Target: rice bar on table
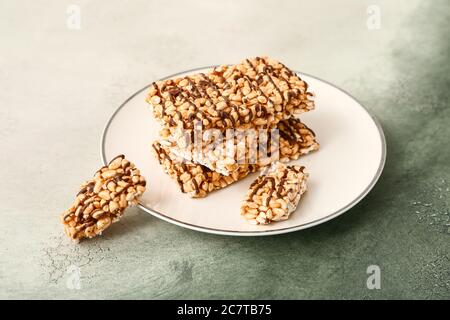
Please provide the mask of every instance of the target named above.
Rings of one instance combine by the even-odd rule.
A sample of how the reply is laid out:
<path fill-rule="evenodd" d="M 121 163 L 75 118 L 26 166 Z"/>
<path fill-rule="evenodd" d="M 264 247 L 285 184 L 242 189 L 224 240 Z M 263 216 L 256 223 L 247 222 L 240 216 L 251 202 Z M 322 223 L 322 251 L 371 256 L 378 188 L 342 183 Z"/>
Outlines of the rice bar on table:
<path fill-rule="evenodd" d="M 152 105 L 155 118 L 161 122 L 164 127 L 171 128 L 179 126 L 184 129 L 192 129 L 196 123 L 200 123 L 203 129 L 217 128 L 222 129 L 265 125 L 269 126 L 277 124 L 281 120 L 314 109 L 313 93 L 309 92 L 307 83 L 281 63 L 273 59 L 256 57 L 252 59 L 247 59 L 237 65 L 215 67 L 206 74 L 202 73 L 155 82 L 150 86 L 147 101 Z"/>
<path fill-rule="evenodd" d="M 137 205 L 139 199 L 146 189 L 146 181 L 134 164 L 127 160 L 124 155 L 119 155 L 111 160 L 109 164 L 99 169 L 94 175 L 94 177 L 82 184 L 78 193 L 72 206 L 61 215 L 61 222 L 63 223 L 65 232 L 71 239 L 77 242 L 84 238 L 90 238 L 99 235 L 113 223 L 117 222 L 124 215 L 125 209 L 129 206 Z"/>
<path fill-rule="evenodd" d="M 294 165 L 288 166 L 280 162 L 276 162 L 270 167 L 252 183 L 249 189 L 241 207 L 241 215 L 250 222 L 254 224 L 268 224 L 275 221 L 287 220 L 292 212 L 296 209 L 302 194 L 307 190 L 306 182 L 309 175 L 303 171 L 304 167 Z"/>
<path fill-rule="evenodd" d="M 176 180 L 182 192 L 187 193 L 190 197 L 197 198 L 205 197 L 208 193 L 225 187 L 245 177 L 250 173 L 254 172 L 258 169 L 256 165 L 246 165 L 241 167 L 230 175 L 226 176 L 222 175 L 217 172 L 211 170 L 204 166 L 197 164 L 184 163 L 182 159 L 176 157 L 171 154 L 167 146 L 162 145 L 159 141 L 155 141 L 152 145 L 153 150 L 164 170 L 172 179 Z"/>
<path fill-rule="evenodd" d="M 252 164 L 256 164 L 259 166 L 265 166 L 276 160 L 286 161 L 297 159 L 301 156 L 318 149 L 319 145 L 316 140 L 314 132 L 310 129 L 297 118 L 291 118 L 280 121 L 276 127 L 277 131 L 265 130 L 265 129 L 253 131 L 254 134 L 245 135 L 245 130 L 241 136 L 236 132 L 232 138 L 227 139 L 225 134 L 221 135 L 222 138 L 215 142 L 202 143 L 202 136 L 198 143 L 194 143 L 193 130 L 185 131 L 186 135 L 182 137 L 169 138 L 167 143 L 170 153 L 185 160 L 186 162 L 200 164 L 214 171 L 227 176 L 240 169 L 241 165 Z M 279 134 L 279 139 L 275 138 L 272 134 Z M 265 133 L 260 136 L 260 132 Z M 274 140 L 270 140 L 273 136 Z"/>

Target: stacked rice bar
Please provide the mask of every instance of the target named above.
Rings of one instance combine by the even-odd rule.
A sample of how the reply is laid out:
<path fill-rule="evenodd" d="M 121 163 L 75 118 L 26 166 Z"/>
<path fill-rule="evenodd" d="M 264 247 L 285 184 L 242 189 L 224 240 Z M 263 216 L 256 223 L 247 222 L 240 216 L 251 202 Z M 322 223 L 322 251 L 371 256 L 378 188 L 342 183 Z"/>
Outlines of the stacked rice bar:
<path fill-rule="evenodd" d="M 259 160 L 257 164 L 249 163 L 239 164 L 237 169 L 226 175 L 213 170 L 206 166 L 194 162 L 190 162 L 183 158 L 173 153 L 170 148 L 173 144 L 164 139 L 153 142 L 152 146 L 154 153 L 167 174 L 177 181 L 181 191 L 194 198 L 199 198 L 204 197 L 211 192 L 225 187 L 245 177 L 249 174 L 257 171 L 265 166 Z M 290 118 L 279 123 L 278 127 L 280 131 L 279 150 L 279 160 L 284 161 L 297 159 L 301 156 L 319 148 L 319 146 L 315 139 L 314 133 L 296 118 Z"/>
<path fill-rule="evenodd" d="M 319 148 L 314 132 L 295 116 L 314 109 L 313 94 L 308 91 L 308 85 L 294 73 L 281 63 L 271 58 L 257 58 L 247 59 L 236 65 L 217 67 L 208 72 L 155 82 L 150 87 L 147 99 L 153 110 L 153 114 L 162 126 L 161 139 L 153 143 L 153 150 L 164 169 L 180 186 L 181 191 L 194 198 L 203 197 L 271 164 L 276 160 L 286 161 L 297 158 Z"/>

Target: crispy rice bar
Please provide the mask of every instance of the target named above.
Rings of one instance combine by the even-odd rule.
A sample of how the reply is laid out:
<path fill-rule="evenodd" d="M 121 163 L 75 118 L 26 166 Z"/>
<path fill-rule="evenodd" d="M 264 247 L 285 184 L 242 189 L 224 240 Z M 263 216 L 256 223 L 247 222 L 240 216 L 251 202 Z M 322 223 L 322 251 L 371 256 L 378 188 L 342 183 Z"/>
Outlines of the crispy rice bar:
<path fill-rule="evenodd" d="M 176 180 L 182 192 L 194 198 L 199 198 L 204 197 L 211 192 L 225 187 L 245 177 L 249 174 L 257 171 L 270 162 L 264 161 L 258 164 L 241 164 L 227 176 L 214 171 L 203 165 L 194 163 L 188 163 L 183 159 L 171 153 L 166 141 L 155 141 L 152 146 L 154 153 L 167 174 Z M 309 129 L 297 119 L 291 118 L 289 122 L 288 126 L 296 129 L 289 134 L 280 135 L 280 149 L 279 158 L 283 161 L 287 161 L 291 159 L 297 159 L 300 155 L 319 149 L 319 144 L 315 141 L 313 132 Z M 303 137 L 303 142 L 299 142 L 299 136 Z"/>
<path fill-rule="evenodd" d="M 167 146 L 162 145 L 159 141 L 155 141 L 152 145 L 155 154 L 160 163 L 163 167 L 165 172 L 172 178 L 176 180 L 182 192 L 187 193 L 190 197 L 197 198 L 205 197 L 208 193 L 225 187 L 245 177 L 250 173 L 254 172 L 258 169 L 256 165 L 244 165 L 242 166 L 231 174 L 227 176 L 222 175 L 217 172 L 211 170 L 206 167 L 199 164 L 184 163 L 182 159 L 178 158 L 171 154 Z"/>
<path fill-rule="evenodd" d="M 275 130 L 260 129 L 251 131 L 247 130 L 241 132 L 235 131 L 230 139 L 226 139 L 226 134 L 221 134 L 221 140 L 211 142 L 204 134 L 203 137 L 207 142 L 202 144 L 201 134 L 198 142 L 194 143 L 193 130 L 186 130 L 183 137 L 169 138 L 164 144 L 169 146 L 169 150 L 174 156 L 182 158 L 187 162 L 200 164 L 223 175 L 227 176 L 239 169 L 242 164 L 256 164 L 259 166 L 265 166 L 277 160 L 286 161 L 297 159 L 301 156 L 318 149 L 320 145 L 316 142 L 314 132 L 310 129 L 297 118 L 290 118 L 279 122 Z"/>
<path fill-rule="evenodd" d="M 250 222 L 254 224 L 268 224 L 274 221 L 287 220 L 292 212 L 296 209 L 301 196 L 306 190 L 306 181 L 309 175 L 303 172 L 304 167 L 296 166 L 288 166 L 279 162 L 275 162 L 252 183 L 241 207 L 241 215 Z"/>
<path fill-rule="evenodd" d="M 152 105 L 154 115 L 167 129 L 179 126 L 185 129 L 192 129 L 197 121 L 206 129 L 215 128 L 221 129 L 232 128 L 276 125 L 279 121 L 310 110 L 314 109 L 313 93 L 308 92 L 308 85 L 293 72 L 281 63 L 273 59 L 257 57 L 253 59 L 247 59 L 237 65 L 215 67 L 206 74 L 201 73 L 178 78 L 154 82 L 150 87 L 147 100 Z"/>
<path fill-rule="evenodd" d="M 97 171 L 92 179 L 82 184 L 80 189 L 72 206 L 61 215 L 61 222 L 63 223 L 65 232 L 70 238 L 77 242 L 83 238 L 91 238 L 100 234 L 113 223 L 118 221 L 123 215 L 126 208 L 130 205 L 137 205 L 138 199 L 145 191 L 146 182 L 143 176 L 140 175 L 140 171 L 122 155 L 119 155 L 110 162 L 108 166 L 103 167 Z"/>

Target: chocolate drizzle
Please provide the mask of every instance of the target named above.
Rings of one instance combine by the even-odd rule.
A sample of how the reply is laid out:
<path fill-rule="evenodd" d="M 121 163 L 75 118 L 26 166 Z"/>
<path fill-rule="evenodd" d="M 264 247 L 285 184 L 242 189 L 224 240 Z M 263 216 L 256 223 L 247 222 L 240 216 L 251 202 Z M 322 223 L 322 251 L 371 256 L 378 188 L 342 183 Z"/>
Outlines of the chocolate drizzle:
<path fill-rule="evenodd" d="M 288 119 L 288 123 L 286 125 L 283 123 L 279 125 L 279 132 L 280 136 L 290 142 L 297 142 L 297 141 L 302 139 L 300 135 L 297 135 L 293 128 L 294 127 L 295 129 L 296 123 L 297 125 L 299 121 L 297 119 L 293 119 L 291 120 L 295 120 L 293 121 L 290 120 L 292 119 Z"/>
<path fill-rule="evenodd" d="M 306 129 L 310 131 L 313 136 L 316 137 L 316 135 L 314 131 L 310 128 L 304 124 L 303 124 Z"/>
<path fill-rule="evenodd" d="M 284 187 L 285 182 L 287 177 L 288 171 L 289 170 L 285 170 L 282 177 L 281 177 L 278 188 L 276 192 L 277 197 L 282 197 L 282 195 L 281 193 Z"/>
<path fill-rule="evenodd" d="M 91 182 L 83 188 L 78 192 L 76 196 L 77 196 L 86 192 L 87 192 L 91 193 L 93 190 L 95 183 L 93 182 Z"/>

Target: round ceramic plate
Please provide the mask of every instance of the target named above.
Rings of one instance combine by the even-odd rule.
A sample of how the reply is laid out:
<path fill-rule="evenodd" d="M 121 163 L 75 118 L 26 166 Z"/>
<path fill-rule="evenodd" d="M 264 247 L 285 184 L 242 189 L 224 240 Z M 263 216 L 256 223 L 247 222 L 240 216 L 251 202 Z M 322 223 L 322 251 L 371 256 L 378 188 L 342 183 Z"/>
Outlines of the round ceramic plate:
<path fill-rule="evenodd" d="M 301 116 L 301 121 L 315 131 L 321 149 L 290 163 L 304 165 L 310 176 L 308 183 L 308 190 L 302 197 L 296 211 L 292 213 L 289 220 L 260 226 L 251 225 L 240 216 L 240 205 L 252 181 L 257 177 L 257 172 L 240 181 L 200 199 L 192 199 L 180 191 L 176 182 L 165 173 L 151 151 L 151 143 L 157 139 L 160 126 L 154 118 L 146 101 L 147 87 L 136 92 L 120 106 L 108 121 L 102 137 L 102 159 L 105 164 L 118 154 L 125 154 L 128 159 L 135 163 L 147 180 L 147 190 L 140 202 L 140 208 L 157 217 L 174 224 L 198 231 L 226 235 L 251 236 L 281 234 L 307 228 L 328 221 L 347 211 L 364 198 L 374 185 L 382 172 L 386 155 L 386 145 L 381 127 L 362 105 L 347 93 L 326 82 L 311 76 L 299 73 L 300 77 L 308 83 L 311 91 L 316 93 L 316 109 Z M 210 68 L 199 68 L 167 77 L 180 76 L 206 70 Z"/>

